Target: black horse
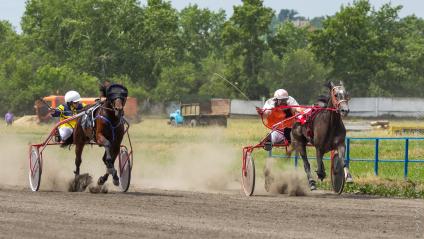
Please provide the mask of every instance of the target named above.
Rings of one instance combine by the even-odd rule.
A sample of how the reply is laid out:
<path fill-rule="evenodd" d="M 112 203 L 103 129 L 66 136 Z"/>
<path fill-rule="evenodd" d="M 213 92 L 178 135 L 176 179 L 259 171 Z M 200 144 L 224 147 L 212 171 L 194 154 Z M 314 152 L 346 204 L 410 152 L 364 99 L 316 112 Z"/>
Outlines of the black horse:
<path fill-rule="evenodd" d="M 297 122 L 293 125 L 292 132 L 292 143 L 295 149 L 301 156 L 304 163 L 304 167 L 311 191 L 316 189 L 316 183 L 313 179 L 310 170 L 310 165 L 307 158 L 306 147 L 308 142 L 315 146 L 318 169 L 317 174 L 319 179 L 323 180 L 326 176 L 323 160 L 323 155 L 328 152 L 335 150 L 343 163 L 345 159 L 345 144 L 346 130 L 342 120 L 342 117 L 346 116 L 349 112 L 348 102 L 349 98 L 347 91 L 341 82 L 337 87 L 333 82 L 330 82 L 325 85 L 329 90 L 329 95 L 325 104 L 316 104 L 319 105 L 324 106 L 324 108 L 313 109 L 311 114 L 307 123 L 302 125 L 301 123 Z M 350 177 L 349 170 L 345 167 L 344 169 L 346 174 Z M 321 103 L 325 99 L 320 98 Z"/>
<path fill-rule="evenodd" d="M 75 128 L 73 141 L 76 146 L 75 151 L 76 156 L 75 161 L 76 169 L 74 173 L 77 177 L 80 173 L 80 166 L 82 162 L 81 156 L 85 145 L 91 141 L 92 141 L 105 148 L 105 152 L 103 156 L 103 161 L 106 166 L 106 173 L 98 179 L 98 185 L 103 185 L 107 180 L 110 173 L 113 178 L 113 183 L 115 186 L 119 186 L 119 179 L 114 163 L 119 153 L 122 140 L 125 133 L 124 105 L 125 105 L 128 94 L 127 88 L 118 84 L 107 84 L 100 87 L 101 92 L 105 100 L 100 101 L 86 112 L 86 117 L 80 118 Z"/>

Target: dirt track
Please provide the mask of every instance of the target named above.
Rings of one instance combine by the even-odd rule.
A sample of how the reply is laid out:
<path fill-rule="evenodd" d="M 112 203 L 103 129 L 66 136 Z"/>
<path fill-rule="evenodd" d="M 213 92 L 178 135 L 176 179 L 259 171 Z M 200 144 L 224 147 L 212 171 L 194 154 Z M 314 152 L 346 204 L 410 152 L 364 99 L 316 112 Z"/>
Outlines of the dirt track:
<path fill-rule="evenodd" d="M 70 238 L 74 237 L 87 238 L 228 238 L 383 238 L 424 238 L 424 200 L 386 199 L 364 196 L 343 195 L 339 196 L 329 193 L 319 192 L 303 197 L 290 197 L 283 195 L 261 195 L 249 198 L 243 197 L 237 190 L 220 193 L 200 193 L 179 191 L 147 190 L 137 189 L 137 192 L 100 194 L 53 192 L 30 192 L 26 189 L 18 190 L 0 189 L 0 238 Z"/>

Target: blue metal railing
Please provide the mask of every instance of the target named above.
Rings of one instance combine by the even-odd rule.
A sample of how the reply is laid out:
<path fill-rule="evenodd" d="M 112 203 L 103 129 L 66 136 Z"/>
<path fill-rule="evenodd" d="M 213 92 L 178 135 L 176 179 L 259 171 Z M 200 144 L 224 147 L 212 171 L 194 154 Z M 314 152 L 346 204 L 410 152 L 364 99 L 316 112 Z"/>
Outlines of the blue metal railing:
<path fill-rule="evenodd" d="M 345 164 L 349 167 L 351 161 L 368 162 L 374 162 L 374 174 L 378 176 L 379 170 L 379 163 L 393 163 L 398 162 L 396 163 L 403 162 L 404 164 L 404 178 L 406 179 L 408 176 L 408 171 L 409 163 L 424 163 L 424 154 L 422 159 L 418 159 L 412 160 L 409 159 L 409 147 L 410 141 L 419 141 L 423 140 L 424 142 L 424 137 L 346 137 L 346 154 L 345 156 L 346 160 Z M 380 142 L 385 140 L 390 140 L 405 141 L 404 146 L 405 144 L 404 151 L 404 159 L 380 159 L 380 155 L 379 151 L 380 147 Z M 365 158 L 367 159 L 359 158 L 351 158 L 351 141 L 375 141 L 374 150 L 374 158 Z M 282 155 L 273 155 L 271 150 L 268 155 L 271 157 L 287 157 Z M 295 166 L 297 167 L 298 163 L 298 156 L 295 156 L 294 159 Z M 329 160 L 329 157 L 324 157 L 323 160 Z M 316 157 L 307 157 L 310 159 L 316 159 Z"/>

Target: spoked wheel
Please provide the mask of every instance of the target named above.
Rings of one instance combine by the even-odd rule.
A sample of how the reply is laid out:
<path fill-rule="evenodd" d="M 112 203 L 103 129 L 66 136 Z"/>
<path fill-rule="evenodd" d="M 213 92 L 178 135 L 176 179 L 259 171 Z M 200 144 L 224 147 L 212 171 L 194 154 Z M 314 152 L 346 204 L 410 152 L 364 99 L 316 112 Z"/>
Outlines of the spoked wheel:
<path fill-rule="evenodd" d="M 132 156 L 128 151 L 126 147 L 122 146 L 120 150 L 119 159 L 119 186 L 121 189 L 121 191 L 125 192 L 128 190 L 130 183 L 131 178 L 132 162 Z"/>
<path fill-rule="evenodd" d="M 343 190 L 345 182 L 344 167 L 344 163 L 341 157 L 340 158 L 337 152 L 332 151 L 331 154 L 331 179 L 333 190 L 336 194 L 341 194 Z"/>
<path fill-rule="evenodd" d="M 42 171 L 42 164 L 40 154 L 38 148 L 39 147 L 31 146 L 29 152 L 29 179 L 30 187 L 32 191 L 38 191 L 40 186 L 41 177 Z"/>
<path fill-rule="evenodd" d="M 245 163 L 245 170 L 242 169 L 242 178 L 241 176 L 243 189 L 246 196 L 250 196 L 253 194 L 255 186 L 255 166 L 253 158 L 251 152 L 247 150 L 243 152 L 243 160 Z"/>

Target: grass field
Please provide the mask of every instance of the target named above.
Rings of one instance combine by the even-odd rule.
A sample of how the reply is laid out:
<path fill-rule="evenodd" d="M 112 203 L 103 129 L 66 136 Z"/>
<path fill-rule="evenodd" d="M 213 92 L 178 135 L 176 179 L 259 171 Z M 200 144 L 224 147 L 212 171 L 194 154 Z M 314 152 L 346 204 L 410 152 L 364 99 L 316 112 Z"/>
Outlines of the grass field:
<path fill-rule="evenodd" d="M 163 171 L 163 177 L 168 177 L 170 167 L 179 167 L 179 175 L 184 175 L 185 167 L 189 167 L 193 170 L 205 171 L 195 176 L 198 178 L 208 171 L 212 171 L 221 166 L 231 180 L 239 180 L 242 147 L 255 144 L 267 133 L 259 119 L 230 119 L 227 128 L 213 127 L 206 127 L 194 128 L 180 127 L 174 128 L 167 124 L 167 120 L 162 118 L 145 118 L 141 123 L 131 125 L 130 133 L 134 149 L 136 170 L 140 170 L 139 176 L 142 178 L 151 174 L 153 163 L 155 169 L 160 176 L 161 167 L 169 169 Z M 357 183 L 364 185 L 368 183 L 390 187 L 404 187 L 406 183 L 412 184 L 415 189 L 424 191 L 424 163 L 409 163 L 409 181 L 403 180 L 403 163 L 380 163 L 379 172 L 379 177 L 374 177 L 374 162 L 351 162 L 350 166 L 352 174 Z M 23 142 L 40 142 L 51 129 L 52 125 L 19 126 L 5 127 L 1 121 L 0 134 L 1 138 L 10 137 L 18 138 Z M 380 159 L 404 159 L 404 141 L 381 141 L 380 146 Z M 374 158 L 374 141 L 354 141 L 351 145 L 351 158 Z M 410 159 L 424 159 L 424 141 L 411 141 L 409 147 L 409 153 Z M 254 155 L 258 177 L 262 177 L 262 169 L 268 153 L 263 150 L 255 150 Z M 384 131 L 374 131 L 372 132 L 350 133 L 347 136 L 356 137 L 386 137 L 390 135 Z M 293 165 L 293 160 L 279 158 L 277 167 L 284 168 Z M 61 152 L 57 153 L 73 159 L 73 153 Z M 312 170 L 315 171 L 316 167 L 315 160 L 311 160 Z M 315 156 L 313 149 L 308 149 L 308 155 Z M 328 182 L 324 181 L 323 187 L 328 187 Z M 329 161 L 325 161 L 327 173 Z M 303 168 L 301 159 L 298 166 Z M 176 161 L 182 161 L 182 164 L 176 164 Z M 275 153 L 282 153 L 282 151 L 275 150 Z M 359 190 L 353 187 L 352 191 Z M 412 135 L 416 137 L 420 135 Z"/>

